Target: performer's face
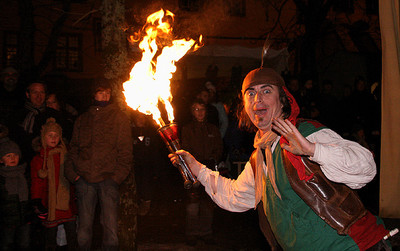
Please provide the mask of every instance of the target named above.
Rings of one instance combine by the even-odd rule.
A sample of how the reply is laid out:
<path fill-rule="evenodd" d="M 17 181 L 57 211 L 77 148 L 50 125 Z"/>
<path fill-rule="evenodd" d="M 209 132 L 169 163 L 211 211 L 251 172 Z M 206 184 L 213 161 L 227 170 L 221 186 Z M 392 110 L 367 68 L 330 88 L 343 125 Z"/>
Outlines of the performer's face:
<path fill-rule="evenodd" d="M 263 133 L 271 130 L 272 120 L 274 118 L 280 117 L 282 114 L 282 108 L 283 106 L 280 101 L 279 93 L 279 89 L 277 86 L 268 84 L 262 84 L 254 86 L 247 89 L 244 94 L 244 106 L 245 110 L 253 124 Z"/>

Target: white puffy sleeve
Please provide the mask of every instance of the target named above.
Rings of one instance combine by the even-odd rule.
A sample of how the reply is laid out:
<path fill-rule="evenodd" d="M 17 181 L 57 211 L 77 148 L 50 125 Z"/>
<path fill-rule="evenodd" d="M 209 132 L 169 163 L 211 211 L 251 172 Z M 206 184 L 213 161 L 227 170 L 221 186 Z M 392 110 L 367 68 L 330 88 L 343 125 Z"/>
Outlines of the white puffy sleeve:
<path fill-rule="evenodd" d="M 372 152 L 355 142 L 344 139 L 335 132 L 329 129 L 323 129 L 308 136 L 307 139 L 316 144 L 314 156 L 309 159 L 316 162 L 320 165 L 323 172 L 328 179 L 332 181 L 345 184 L 353 189 L 358 189 L 364 186 L 373 179 L 376 174 L 376 166 Z"/>
<path fill-rule="evenodd" d="M 234 212 L 243 212 L 255 207 L 255 200 L 254 177 L 251 163 L 247 162 L 243 171 L 236 180 L 227 178 L 219 175 L 219 172 L 213 171 L 203 166 L 201 169 L 197 178 L 204 186 L 206 191 L 217 205 L 226 210 Z M 216 190 L 217 191 L 213 191 L 212 181 Z"/>

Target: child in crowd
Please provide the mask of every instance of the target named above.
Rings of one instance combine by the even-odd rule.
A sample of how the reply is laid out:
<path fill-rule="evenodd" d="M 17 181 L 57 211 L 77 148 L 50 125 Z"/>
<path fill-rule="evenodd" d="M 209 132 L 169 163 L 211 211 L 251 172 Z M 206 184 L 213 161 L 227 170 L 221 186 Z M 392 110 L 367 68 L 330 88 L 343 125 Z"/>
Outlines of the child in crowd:
<path fill-rule="evenodd" d="M 31 160 L 31 175 L 32 181 L 31 192 L 33 207 L 36 214 L 41 218 L 43 226 L 46 228 L 45 233 L 45 240 L 46 250 L 55 250 L 57 246 L 57 235 L 58 225 L 63 224 L 66 235 L 68 250 L 74 250 L 76 247 L 76 222 L 75 209 L 69 183 L 64 176 L 64 160 L 67 150 L 62 137 L 62 129 L 60 125 L 56 123 L 54 118 L 49 118 L 42 127 L 41 132 L 41 139 L 42 147 L 39 153 Z"/>
<path fill-rule="evenodd" d="M 19 250 L 29 250 L 30 240 L 30 227 L 29 222 L 32 211 L 29 202 L 29 191 L 25 175 L 26 167 L 26 163 L 20 163 L 21 153 L 19 146 L 8 138 L 8 129 L 4 126 L 0 125 L 0 234 L 0 250 L 13 250 L 17 248 Z"/>

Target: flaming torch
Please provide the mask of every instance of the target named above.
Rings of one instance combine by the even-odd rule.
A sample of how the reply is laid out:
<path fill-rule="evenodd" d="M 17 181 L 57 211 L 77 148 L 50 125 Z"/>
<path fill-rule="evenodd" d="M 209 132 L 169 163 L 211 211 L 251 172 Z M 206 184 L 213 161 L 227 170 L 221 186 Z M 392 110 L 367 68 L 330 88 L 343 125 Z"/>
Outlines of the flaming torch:
<path fill-rule="evenodd" d="M 174 14 L 167 10 L 160 10 L 147 17 L 147 21 L 142 30 L 145 34 L 139 43 L 139 47 L 142 51 L 142 59 L 134 65 L 130 73 L 130 79 L 122 84 L 127 105 L 132 108 L 148 115 L 152 115 L 154 119 L 160 127 L 158 131 L 169 150 L 173 153 L 180 149 L 180 145 L 178 137 L 177 123 L 170 123 L 174 121 L 173 109 L 171 104 L 172 98 L 170 87 L 170 80 L 176 69 L 175 63 L 181 59 L 190 49 L 195 50 L 200 47 L 201 35 L 198 42 L 192 39 L 183 39 L 173 40 L 172 25 Z M 178 168 L 181 175 L 184 180 L 184 188 L 189 189 L 193 186 L 198 186 L 199 183 L 181 156 Z M 165 107 L 169 124 L 165 123 L 161 115 L 159 104 Z M 141 39 L 131 38 L 132 41 L 137 42 Z"/>

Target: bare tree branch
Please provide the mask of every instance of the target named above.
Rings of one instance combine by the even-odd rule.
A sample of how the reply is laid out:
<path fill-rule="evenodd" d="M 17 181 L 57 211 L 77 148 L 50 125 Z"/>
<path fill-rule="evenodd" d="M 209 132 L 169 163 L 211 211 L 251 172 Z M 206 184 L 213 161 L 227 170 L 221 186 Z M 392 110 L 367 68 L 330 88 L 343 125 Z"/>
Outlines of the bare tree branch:
<path fill-rule="evenodd" d="M 88 16 L 99 11 L 100 10 L 92 10 L 87 13 L 83 15 L 83 16 L 73 23 L 73 27 L 74 26 L 80 22 L 80 21 L 84 19 Z"/>

